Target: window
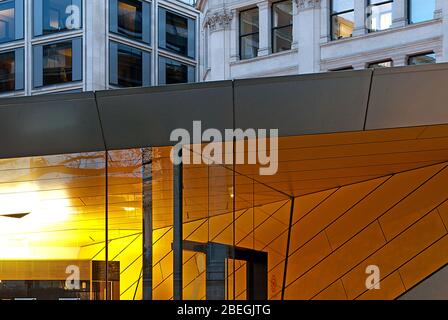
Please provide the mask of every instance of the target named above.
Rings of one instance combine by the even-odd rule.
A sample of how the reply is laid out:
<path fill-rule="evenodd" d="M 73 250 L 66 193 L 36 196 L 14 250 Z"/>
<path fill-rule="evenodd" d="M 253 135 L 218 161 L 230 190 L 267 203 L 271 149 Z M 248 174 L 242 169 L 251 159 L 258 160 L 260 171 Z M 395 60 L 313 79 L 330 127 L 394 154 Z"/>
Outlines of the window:
<path fill-rule="evenodd" d="M 353 32 L 354 28 L 354 0 L 331 0 L 331 20 L 330 24 L 331 28 L 331 34 L 332 40 L 335 40 L 343 38 L 352 37 Z"/>
<path fill-rule="evenodd" d="M 240 59 L 248 59 L 253 58 L 258 56 L 259 42 L 259 12 L 258 8 L 252 9 L 240 12 Z"/>
<path fill-rule="evenodd" d="M 370 0 L 369 2 L 368 15 L 367 15 L 370 27 L 369 26 L 369 31 L 372 32 L 378 31 L 385 30 L 390 28 L 392 24 L 392 8 L 393 0 Z"/>
<path fill-rule="evenodd" d="M 292 27 L 293 23 L 292 10 L 292 1 L 288 0 L 287 1 L 277 2 L 272 5 L 272 49 L 274 53 L 292 49 L 291 48 L 292 40 Z"/>
<path fill-rule="evenodd" d="M 431 64 L 436 63 L 436 57 L 434 52 L 429 53 L 421 54 L 410 56 L 408 59 L 408 65 L 412 65 Z"/>
<path fill-rule="evenodd" d="M 385 60 L 383 61 L 371 63 L 368 66 L 368 68 L 378 68 L 393 67 L 393 61 L 391 60 Z"/>
<path fill-rule="evenodd" d="M 74 39 L 72 40 L 64 41 L 43 45 L 34 46 L 33 49 L 33 70 L 34 88 L 38 87 L 65 83 L 82 80 L 82 39 Z"/>
<path fill-rule="evenodd" d="M 110 75 L 109 80 L 110 84 L 122 87 L 132 87 L 151 86 L 151 70 L 150 53 L 148 52 L 115 42 L 110 42 Z"/>
<path fill-rule="evenodd" d="M 346 71 L 353 70 L 355 69 L 351 66 L 346 66 L 348 67 L 343 67 L 329 70 L 329 71 L 333 72 L 342 71 Z"/>
<path fill-rule="evenodd" d="M 82 23 L 82 0 L 33 0 L 34 12 L 34 36 L 38 36 L 51 34 L 59 32 L 81 29 Z"/>
<path fill-rule="evenodd" d="M 165 57 L 159 57 L 159 84 L 162 85 L 168 84 L 189 83 L 195 81 L 195 67 L 190 65 L 185 64 Z"/>
<path fill-rule="evenodd" d="M 195 43 L 196 39 L 195 20 L 177 14 L 162 8 L 159 8 L 159 47 L 166 50 L 194 59 L 195 57 Z"/>
<path fill-rule="evenodd" d="M 4 1 L 0 1 L 0 43 L 4 43 L 17 40 L 19 39 L 23 39 L 23 0 L 8 0 Z"/>
<path fill-rule="evenodd" d="M 11 92 L 11 91 L 22 90 L 24 89 L 24 71 L 23 67 L 24 63 L 24 49 L 20 48 L 9 52 L 0 53 L 0 93 Z"/>
<path fill-rule="evenodd" d="M 408 0 L 408 17 L 409 23 L 417 23 L 434 19 L 435 5 L 436 0 Z"/>
<path fill-rule="evenodd" d="M 116 33 L 135 40 L 144 42 L 150 44 L 151 30 L 150 26 L 151 16 L 151 5 L 148 1 L 132 0 L 110 0 L 110 32 Z"/>

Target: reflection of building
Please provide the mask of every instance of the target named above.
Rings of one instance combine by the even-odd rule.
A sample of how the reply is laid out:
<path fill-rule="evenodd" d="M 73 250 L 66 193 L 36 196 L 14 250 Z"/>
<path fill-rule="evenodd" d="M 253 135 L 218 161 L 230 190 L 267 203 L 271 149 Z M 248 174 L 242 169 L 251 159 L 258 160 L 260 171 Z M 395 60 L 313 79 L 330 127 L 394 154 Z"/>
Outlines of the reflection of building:
<path fill-rule="evenodd" d="M 187 2 L 172 0 L 97 0 L 93 1 L 71 0 L 0 0 L 0 92 L 0 96 L 35 95 L 46 93 L 91 91 L 134 86 L 138 87 L 162 84 L 193 82 L 197 80 L 198 64 L 197 31 L 200 12 Z"/>
<path fill-rule="evenodd" d="M 393 0 L 378 1 L 356 0 L 284 0 L 275 1 L 261 0 L 257 1 L 243 0 L 198 0 L 197 8 L 203 13 L 201 29 L 201 81 L 313 73 L 346 69 L 364 69 L 373 63 L 392 60 L 394 66 L 402 66 L 412 64 L 409 59 L 416 55 L 427 57 L 426 61 L 431 63 L 448 61 L 448 9 L 446 1 L 434 0 Z"/>
<path fill-rule="evenodd" d="M 260 79 L 241 80 L 162 87 L 2 99 L 0 103 L 0 264 L 21 261 L 64 261 L 54 272 L 63 275 L 67 267 L 80 261 L 115 262 L 115 267 L 100 273 L 100 283 L 119 282 L 119 299 L 244 299 L 257 298 L 280 299 L 389 299 L 413 297 L 447 297 L 446 285 L 439 292 L 424 289 L 441 277 L 446 284 L 448 200 L 448 119 L 445 103 L 448 93 L 441 84 L 448 75 L 448 65 L 441 64 L 403 68 L 390 68 Z M 259 175 L 260 165 L 173 164 L 170 158 L 171 149 L 170 134 L 174 128 L 191 129 L 194 120 L 202 120 L 203 129 L 254 128 L 278 128 L 278 173 L 268 176 Z M 381 276 L 380 290 L 368 290 L 366 269 L 370 266 L 378 266 Z M 118 299 L 113 293 L 99 290 L 98 298 Z M 7 279 L 20 278 L 20 269 L 8 268 L 13 272 Z M 47 277 L 43 271 L 36 270 L 32 278 Z M 119 262 L 119 279 L 115 274 Z"/>

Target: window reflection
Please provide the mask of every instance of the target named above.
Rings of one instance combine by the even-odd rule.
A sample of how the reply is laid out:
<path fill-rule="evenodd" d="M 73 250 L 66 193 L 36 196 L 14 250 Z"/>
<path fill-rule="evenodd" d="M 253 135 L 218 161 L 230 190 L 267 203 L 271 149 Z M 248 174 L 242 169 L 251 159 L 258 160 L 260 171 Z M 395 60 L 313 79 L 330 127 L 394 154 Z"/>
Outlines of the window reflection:
<path fill-rule="evenodd" d="M 118 32 L 123 34 L 129 37 L 134 38 L 138 40 L 142 40 L 142 5 L 141 1 L 131 0 L 118 0 Z"/>
<path fill-rule="evenodd" d="M 392 67 L 393 65 L 393 64 L 392 60 L 386 60 L 384 61 L 383 61 L 372 63 L 371 62 L 368 66 L 368 68 L 379 68 Z"/>
<path fill-rule="evenodd" d="M 392 6 L 393 2 L 392 0 L 388 1 L 380 0 L 370 0 L 369 12 L 368 17 L 370 25 L 369 31 L 378 31 L 385 30 L 390 28 L 392 24 Z"/>
<path fill-rule="evenodd" d="M 73 70 L 73 61 L 72 42 L 68 41 L 43 46 L 43 85 L 49 85 L 68 82 L 72 82 Z"/>
<path fill-rule="evenodd" d="M 434 19 L 435 17 L 435 8 L 436 0 L 409 0 L 408 4 L 409 8 L 409 23 L 417 23 Z"/>
<path fill-rule="evenodd" d="M 284 1 L 272 4 L 272 16 L 273 20 L 272 49 L 274 53 L 291 49 L 292 41 L 292 1 Z"/>
<path fill-rule="evenodd" d="M 166 48 L 180 54 L 184 55 L 188 55 L 188 19 L 184 17 L 175 14 L 171 12 L 167 11 L 166 14 Z"/>
<path fill-rule="evenodd" d="M 7 1 L 0 2 L 0 43 L 3 43 L 15 40 L 15 4 L 14 0 L 9 0 Z"/>
<path fill-rule="evenodd" d="M 194 82 L 194 76 L 195 68 L 187 64 L 164 57 L 159 57 L 159 84 L 178 84 L 183 83 Z"/>
<path fill-rule="evenodd" d="M 331 28 L 332 40 L 335 40 L 343 38 L 352 37 L 354 28 L 354 0 L 333 0 L 331 3 Z"/>
<path fill-rule="evenodd" d="M 258 8 L 255 8 L 241 12 L 240 13 L 240 59 L 248 59 L 253 58 L 258 56 L 259 42 L 259 12 Z"/>
<path fill-rule="evenodd" d="M 142 51 L 128 46 L 122 45 L 118 45 L 118 85 L 125 87 L 137 87 L 142 86 Z"/>
<path fill-rule="evenodd" d="M 81 8 L 74 5 L 73 0 L 43 0 L 43 27 L 42 31 L 44 35 L 68 30 L 79 29 L 81 26 Z M 35 19 L 39 19 L 39 17 L 35 15 Z"/>
<path fill-rule="evenodd" d="M 431 52 L 431 53 L 420 54 L 411 56 L 408 58 L 408 64 L 411 65 L 431 64 L 436 63 L 436 57 L 435 53 Z"/>
<path fill-rule="evenodd" d="M 15 90 L 15 51 L 3 53 L 0 54 L 0 91 L 1 93 Z"/>

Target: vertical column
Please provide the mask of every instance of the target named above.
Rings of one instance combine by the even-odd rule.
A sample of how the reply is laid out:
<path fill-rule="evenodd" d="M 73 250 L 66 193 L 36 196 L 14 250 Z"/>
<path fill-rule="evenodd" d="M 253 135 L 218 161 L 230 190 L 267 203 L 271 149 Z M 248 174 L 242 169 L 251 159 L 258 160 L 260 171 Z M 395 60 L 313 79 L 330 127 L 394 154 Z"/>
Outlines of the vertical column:
<path fill-rule="evenodd" d="M 152 273 L 153 269 L 152 256 L 153 232 L 152 198 L 152 185 L 153 181 L 152 168 L 152 163 L 153 159 L 152 148 L 144 148 L 142 154 L 142 164 L 143 186 L 143 260 L 143 300 L 152 300 Z"/>
<path fill-rule="evenodd" d="M 440 16 L 442 17 L 443 24 L 442 22 L 443 33 L 442 31 L 443 37 L 442 52 L 442 56 L 439 58 L 441 59 L 436 62 L 448 62 L 448 1 L 444 0 L 439 0 L 436 7 L 436 13 L 438 8 L 440 12 Z"/>
<path fill-rule="evenodd" d="M 320 0 L 307 1 L 303 0 L 298 0 L 296 2 L 298 13 L 297 17 L 293 22 L 297 22 L 298 32 L 298 44 L 299 74 L 319 72 L 320 70 L 320 38 L 321 34 L 320 9 Z"/>
<path fill-rule="evenodd" d="M 108 0 L 99 0 L 97 1 L 84 1 L 84 35 L 85 33 L 84 42 L 85 53 L 84 66 L 84 76 L 85 90 L 91 91 L 96 90 L 106 89 L 108 84 L 107 73 L 107 61 L 106 56 L 108 43 L 106 42 L 108 29 L 107 22 L 108 8 L 107 4 Z"/>
<path fill-rule="evenodd" d="M 300 33 L 299 24 L 299 12 L 298 7 L 296 1 L 293 1 L 293 32 L 292 30 L 293 36 L 293 41 L 291 47 L 293 49 L 298 49 L 299 45 L 299 31 Z"/>
<path fill-rule="evenodd" d="M 406 25 L 407 13 L 406 15 L 407 9 L 407 3 L 406 5 L 407 0 L 394 0 L 392 6 L 392 27 L 395 28 L 399 27 L 403 27 Z"/>
<path fill-rule="evenodd" d="M 271 14 L 270 5 L 268 1 L 262 2 L 257 4 L 259 11 L 259 45 L 258 56 L 265 56 L 270 54 L 271 50 Z"/>
<path fill-rule="evenodd" d="M 230 62 L 234 62 L 239 60 L 239 32 L 238 15 L 238 11 L 234 9 L 230 12 L 231 19 L 230 28 Z"/>
<path fill-rule="evenodd" d="M 173 241 L 173 270 L 174 280 L 173 282 L 174 286 L 173 290 L 174 296 L 174 300 L 182 300 L 183 298 L 183 252 L 183 211 L 183 163 L 178 164 L 174 164 L 173 171 L 173 213 L 174 219 L 173 230 L 174 234 Z M 180 151 L 180 157 L 182 157 L 182 151 Z"/>
<path fill-rule="evenodd" d="M 363 35 L 366 34 L 367 29 L 366 22 L 366 16 L 367 0 L 354 0 L 354 6 L 355 24 L 353 34 L 353 36 Z"/>
<path fill-rule="evenodd" d="M 231 21 L 233 20 L 233 16 L 225 9 L 220 10 L 207 15 L 205 19 L 205 27 L 209 28 L 210 40 L 209 38 L 210 62 L 211 76 L 210 80 L 224 80 L 228 78 L 228 66 L 230 58 L 230 47 L 229 42 Z"/>

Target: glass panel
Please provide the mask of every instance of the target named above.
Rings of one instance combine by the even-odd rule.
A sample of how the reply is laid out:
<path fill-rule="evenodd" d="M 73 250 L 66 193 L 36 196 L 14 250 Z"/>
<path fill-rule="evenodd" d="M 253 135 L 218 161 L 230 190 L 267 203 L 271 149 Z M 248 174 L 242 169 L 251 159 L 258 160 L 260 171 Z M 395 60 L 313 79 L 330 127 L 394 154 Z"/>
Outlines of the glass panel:
<path fill-rule="evenodd" d="M 15 53 L 13 50 L 12 52 L 8 52 L 0 54 L 0 92 L 6 92 L 15 90 Z"/>
<path fill-rule="evenodd" d="M 15 2 L 12 0 L 0 2 L 0 43 L 3 43 L 15 40 Z"/>
<path fill-rule="evenodd" d="M 73 4 L 73 0 L 43 0 L 43 34 L 49 34 L 57 32 L 78 29 L 81 27 L 81 8 Z M 35 17 L 35 19 L 39 19 L 39 17 Z"/>
<path fill-rule="evenodd" d="M 436 58 L 435 53 L 430 53 L 426 54 L 418 55 L 410 57 L 409 56 L 408 64 L 411 65 L 430 64 L 436 63 Z"/>
<path fill-rule="evenodd" d="M 129 37 L 134 38 L 140 40 L 142 39 L 142 4 L 140 1 L 130 0 L 118 0 L 118 32 L 123 34 Z"/>
<path fill-rule="evenodd" d="M 259 40 L 259 35 L 258 33 L 256 34 L 250 35 L 242 37 L 241 38 L 240 48 L 241 52 L 241 59 L 248 59 L 253 58 L 258 56 Z"/>
<path fill-rule="evenodd" d="M 118 47 L 118 85 L 125 87 L 137 87 L 142 86 L 142 51 L 131 47 L 119 44 Z"/>
<path fill-rule="evenodd" d="M 409 7 L 409 22 L 412 23 L 416 23 L 430 20 L 434 19 L 435 5 L 436 0 L 410 0 Z"/>
<path fill-rule="evenodd" d="M 105 181 L 105 152 L 91 152 L 78 154 L 32 157 L 0 160 L 0 279 L 0 299 L 23 299 L 54 300 L 70 298 L 84 300 L 105 298 Z M 109 291 L 114 295 L 114 288 L 119 282 L 117 265 L 111 265 L 109 275 L 110 284 Z"/>
<path fill-rule="evenodd" d="M 183 55 L 188 55 L 188 18 L 180 16 L 166 10 L 166 49 L 170 50 Z"/>
<path fill-rule="evenodd" d="M 332 3 L 332 13 L 337 13 L 350 10 L 354 10 L 354 0 L 333 0 Z"/>
<path fill-rule="evenodd" d="M 352 36 L 354 28 L 354 12 L 348 12 L 348 13 L 332 16 L 332 28 L 333 32 L 332 36 L 333 40 L 350 37 Z"/>
<path fill-rule="evenodd" d="M 72 64 L 73 60 L 72 54 L 72 41 L 67 41 L 69 42 L 64 42 L 47 45 L 43 47 L 43 85 L 49 85 L 68 82 L 72 82 L 72 74 L 73 68 Z"/>
<path fill-rule="evenodd" d="M 255 8 L 250 10 L 244 11 L 240 13 L 240 28 L 241 36 L 245 35 L 259 32 L 259 13 L 258 8 Z"/>
<path fill-rule="evenodd" d="M 392 24 L 392 3 L 387 3 L 385 4 L 372 6 L 370 9 L 371 9 L 370 20 L 370 24 L 371 26 L 370 31 L 378 31 L 385 30 L 390 28 Z"/>
<path fill-rule="evenodd" d="M 291 48 L 292 42 L 292 26 L 288 26 L 286 27 L 275 29 L 273 31 L 273 52 L 279 52 L 292 49 Z"/>
<path fill-rule="evenodd" d="M 273 5 L 273 27 L 279 27 L 292 25 L 293 21 L 292 14 L 292 2 L 290 1 L 283 1 L 285 2 L 275 3 Z"/>
<path fill-rule="evenodd" d="M 368 68 L 376 68 L 391 67 L 393 66 L 393 62 L 389 60 L 390 61 L 385 61 L 374 63 L 369 64 Z"/>
<path fill-rule="evenodd" d="M 189 81 L 189 69 L 194 68 L 190 66 L 174 60 L 161 57 L 161 62 L 160 66 L 165 69 L 158 70 L 160 73 L 164 73 L 165 79 L 165 83 L 160 80 L 160 84 L 169 84 L 188 83 Z M 162 78 L 164 77 L 159 77 Z"/>

